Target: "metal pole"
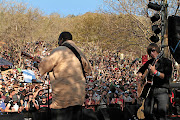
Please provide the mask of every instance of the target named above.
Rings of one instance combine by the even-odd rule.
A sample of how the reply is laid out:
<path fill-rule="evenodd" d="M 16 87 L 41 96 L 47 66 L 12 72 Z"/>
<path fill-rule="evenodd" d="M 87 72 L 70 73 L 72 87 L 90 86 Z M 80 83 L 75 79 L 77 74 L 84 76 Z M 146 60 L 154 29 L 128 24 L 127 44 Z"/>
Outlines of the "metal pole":
<path fill-rule="evenodd" d="M 168 57 L 168 46 L 167 48 L 168 44 L 168 31 L 167 27 L 168 29 L 167 18 L 167 9 L 168 5 L 167 4 L 167 0 L 162 0 L 162 11 L 161 15 L 162 13 L 161 18 L 161 28 L 162 26 L 161 30 L 162 28 L 161 33 L 161 46 L 163 46 L 165 47 L 161 49 L 164 50 L 164 57 Z"/>

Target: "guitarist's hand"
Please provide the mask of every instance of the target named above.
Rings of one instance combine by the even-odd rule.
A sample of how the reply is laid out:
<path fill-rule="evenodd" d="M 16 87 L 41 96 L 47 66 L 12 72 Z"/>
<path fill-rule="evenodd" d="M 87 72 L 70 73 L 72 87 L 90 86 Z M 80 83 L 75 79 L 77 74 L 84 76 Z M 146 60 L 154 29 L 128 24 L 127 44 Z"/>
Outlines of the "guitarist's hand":
<path fill-rule="evenodd" d="M 150 63 L 148 67 L 152 75 L 153 73 L 154 75 L 155 70 L 156 72 L 155 65 L 153 67 Z"/>

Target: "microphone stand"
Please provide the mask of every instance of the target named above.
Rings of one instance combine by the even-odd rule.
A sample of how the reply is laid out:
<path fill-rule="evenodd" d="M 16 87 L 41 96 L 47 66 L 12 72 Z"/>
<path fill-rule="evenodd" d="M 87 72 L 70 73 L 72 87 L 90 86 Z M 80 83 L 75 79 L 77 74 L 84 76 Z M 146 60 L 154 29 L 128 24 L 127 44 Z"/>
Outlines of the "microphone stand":
<path fill-rule="evenodd" d="M 50 83 L 49 79 L 50 81 L 49 76 L 49 71 L 47 74 L 48 81 L 46 82 L 48 82 L 48 120 L 51 120 L 51 116 L 50 118 L 51 115 L 49 115 L 50 114 L 50 110 L 49 99 L 49 84 L 50 86 L 49 81 Z"/>

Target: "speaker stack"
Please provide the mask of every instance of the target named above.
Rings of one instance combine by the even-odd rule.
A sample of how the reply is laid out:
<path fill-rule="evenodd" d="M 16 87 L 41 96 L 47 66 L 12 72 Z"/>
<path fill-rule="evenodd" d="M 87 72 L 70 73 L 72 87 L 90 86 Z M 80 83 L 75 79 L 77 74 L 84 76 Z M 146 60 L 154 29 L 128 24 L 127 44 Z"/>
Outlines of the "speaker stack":
<path fill-rule="evenodd" d="M 169 16 L 168 19 L 168 45 L 170 49 L 170 51 L 173 56 L 173 57 L 177 63 L 178 62 L 180 65 L 180 16 Z"/>

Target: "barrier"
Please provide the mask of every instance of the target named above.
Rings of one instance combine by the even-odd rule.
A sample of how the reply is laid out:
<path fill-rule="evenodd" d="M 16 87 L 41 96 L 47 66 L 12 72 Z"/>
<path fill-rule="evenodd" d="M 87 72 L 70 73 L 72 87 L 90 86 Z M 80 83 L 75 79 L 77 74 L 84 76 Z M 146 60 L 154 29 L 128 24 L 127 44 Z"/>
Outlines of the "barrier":
<path fill-rule="evenodd" d="M 6 114 L 0 115 L 0 120 L 24 120 L 24 114 L 22 113 L 10 113 Z"/>

